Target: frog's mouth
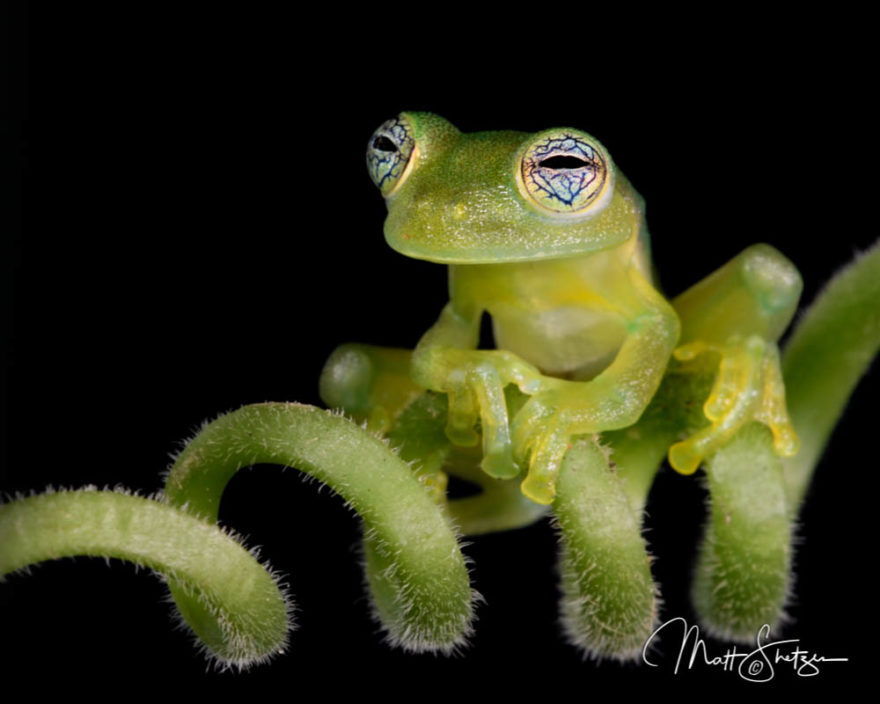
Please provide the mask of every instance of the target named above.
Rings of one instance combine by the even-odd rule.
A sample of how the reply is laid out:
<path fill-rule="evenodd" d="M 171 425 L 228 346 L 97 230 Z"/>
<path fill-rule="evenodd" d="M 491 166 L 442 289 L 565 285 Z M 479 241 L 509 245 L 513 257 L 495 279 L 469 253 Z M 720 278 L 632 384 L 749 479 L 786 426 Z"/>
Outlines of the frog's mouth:
<path fill-rule="evenodd" d="M 453 203 L 445 207 L 411 200 L 399 201 L 393 197 L 387 201 L 389 210 L 384 229 L 386 241 L 395 250 L 409 257 L 445 264 L 487 264 L 499 262 L 529 261 L 576 256 L 615 247 L 638 235 L 642 220 L 641 200 L 634 191 L 616 190 L 607 207 L 590 217 L 573 218 L 548 215 L 512 200 L 508 208 L 492 208 L 468 207 Z"/>
<path fill-rule="evenodd" d="M 564 243 L 554 246 L 549 246 L 524 250 L 512 245 L 503 245 L 484 247 L 475 247 L 466 251 L 431 247 L 415 240 L 405 232 L 398 237 L 389 237 L 386 231 L 386 241 L 395 251 L 412 258 L 443 264 L 488 264 L 504 262 L 531 261 L 575 256 L 608 249 L 623 243 L 630 236 L 615 234 L 597 242 L 575 246 Z"/>

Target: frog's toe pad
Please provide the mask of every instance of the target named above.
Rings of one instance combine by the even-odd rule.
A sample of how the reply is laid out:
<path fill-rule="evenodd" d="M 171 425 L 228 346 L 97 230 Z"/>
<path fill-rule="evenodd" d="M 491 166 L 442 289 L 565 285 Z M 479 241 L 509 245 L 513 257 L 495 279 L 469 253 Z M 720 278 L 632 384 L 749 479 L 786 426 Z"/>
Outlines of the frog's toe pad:
<path fill-rule="evenodd" d="M 671 466 L 678 472 L 684 475 L 689 475 L 694 473 L 701 464 L 703 457 L 691 441 L 683 441 L 670 446 L 668 453 L 668 459 Z"/>
<path fill-rule="evenodd" d="M 481 465 L 482 470 L 492 477 L 498 479 L 510 479 L 519 474 L 519 468 L 514 461 L 509 443 L 506 447 L 501 448 L 497 451 L 484 455 Z"/>
<path fill-rule="evenodd" d="M 555 482 L 539 480 L 530 473 L 521 484 L 521 491 L 526 497 L 535 502 L 542 505 L 548 505 L 552 503 L 555 498 Z"/>

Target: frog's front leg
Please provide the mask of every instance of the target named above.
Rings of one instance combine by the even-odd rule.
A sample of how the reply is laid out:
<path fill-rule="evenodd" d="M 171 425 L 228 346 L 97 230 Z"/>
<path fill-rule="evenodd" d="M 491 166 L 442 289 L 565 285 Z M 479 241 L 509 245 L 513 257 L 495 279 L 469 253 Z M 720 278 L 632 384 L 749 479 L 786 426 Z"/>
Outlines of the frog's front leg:
<path fill-rule="evenodd" d="M 747 421 L 756 420 L 768 426 L 773 434 L 775 451 L 782 456 L 791 456 L 797 452 L 799 444 L 787 412 L 777 342 L 795 312 L 802 286 L 801 278 L 792 264 L 776 250 L 767 245 L 756 245 L 747 249 L 717 271 L 676 298 L 672 303 L 682 320 L 682 344 L 673 352 L 677 360 L 699 367 L 718 365 L 713 388 L 702 409 L 710 424 L 670 447 L 669 462 L 680 473 L 689 474 L 695 471 L 704 459 L 728 442 Z"/>
<path fill-rule="evenodd" d="M 477 350 L 482 309 L 475 305 L 450 302 L 443 310 L 439 319 L 423 336 L 413 354 L 412 373 L 415 383 L 448 395 L 448 422 L 446 434 L 453 443 L 460 446 L 473 446 L 480 440 L 475 428 L 478 420 L 481 426 L 483 446 L 482 468 L 491 476 L 504 479 L 514 477 L 519 471 L 512 455 L 504 387 L 513 383 L 525 393 L 534 393 L 540 389 L 545 379 L 536 368 L 510 352 L 499 350 Z"/>
<path fill-rule="evenodd" d="M 573 436 L 622 428 L 635 424 L 657 390 L 679 335 L 679 321 L 672 307 L 651 285 L 634 266 L 627 272 L 628 286 L 606 294 L 606 300 L 614 300 L 616 310 L 626 321 L 628 333 L 613 362 L 595 378 L 589 381 L 545 380 L 544 389 L 531 398 L 514 419 L 512 433 L 516 459 L 529 468 L 522 486 L 522 491 L 537 503 L 550 504 L 555 496 L 555 483 L 563 457 L 570 447 Z"/>

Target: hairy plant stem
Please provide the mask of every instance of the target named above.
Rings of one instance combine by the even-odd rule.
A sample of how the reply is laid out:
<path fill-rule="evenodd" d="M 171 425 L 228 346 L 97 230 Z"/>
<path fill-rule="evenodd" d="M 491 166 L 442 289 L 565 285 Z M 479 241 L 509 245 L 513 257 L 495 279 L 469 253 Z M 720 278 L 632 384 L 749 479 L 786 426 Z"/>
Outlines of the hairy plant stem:
<path fill-rule="evenodd" d="M 801 319 L 784 350 L 782 362 L 788 408 L 795 428 L 801 439 L 801 448 L 798 454 L 783 461 L 791 508 L 795 512 L 803 497 L 822 452 L 852 392 L 880 349 L 880 241 L 837 274 L 827 285 Z"/>
<path fill-rule="evenodd" d="M 699 556 L 692 589 L 692 600 L 703 627 L 718 638 L 748 643 L 753 642 L 760 627 L 766 624 L 773 629 L 784 619 L 784 608 L 789 592 L 790 580 L 792 519 L 788 510 L 781 462 L 773 448 L 773 439 L 769 429 L 758 423 L 750 423 L 739 431 L 730 442 L 707 459 L 705 469 L 710 497 L 710 513 L 699 550 Z"/>
<path fill-rule="evenodd" d="M 609 465 L 607 453 L 591 438 L 577 441 L 566 456 L 559 476 L 553 510 L 561 532 L 560 565 L 562 595 L 561 606 L 562 622 L 570 641 L 590 657 L 626 660 L 636 658 L 654 626 L 657 615 L 656 595 L 645 542 L 641 535 L 641 514 L 632 509 L 619 478 Z"/>
<path fill-rule="evenodd" d="M 290 606 L 271 573 L 234 539 L 219 528 L 159 501 L 112 491 L 78 490 L 42 494 L 21 499 L 0 507 L 0 576 L 42 561 L 80 555 L 121 559 L 156 570 L 172 582 L 209 617 L 215 631 L 205 644 L 223 666 L 241 666 L 262 661 L 284 649 L 287 640 Z"/>
<path fill-rule="evenodd" d="M 215 521 L 224 487 L 241 466 L 269 463 L 295 467 L 326 484 L 346 500 L 364 521 L 368 581 L 372 586 L 375 611 L 392 643 L 410 650 L 450 651 L 463 643 L 471 628 L 472 598 L 467 570 L 455 536 L 443 514 L 406 463 L 390 451 L 385 444 L 345 418 L 317 408 L 293 403 L 269 403 L 247 406 L 222 417 L 204 427 L 179 455 L 166 480 L 165 494 L 170 503 L 206 520 Z M 185 618 L 200 636 L 210 640 L 214 630 L 201 605 L 171 581 L 172 593 Z"/>

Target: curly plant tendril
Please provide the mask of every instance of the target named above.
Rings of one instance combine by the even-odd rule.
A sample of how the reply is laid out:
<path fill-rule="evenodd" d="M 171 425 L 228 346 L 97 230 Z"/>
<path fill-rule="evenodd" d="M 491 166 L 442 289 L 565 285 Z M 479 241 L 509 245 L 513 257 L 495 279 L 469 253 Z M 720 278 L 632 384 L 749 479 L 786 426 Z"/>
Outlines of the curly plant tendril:
<path fill-rule="evenodd" d="M 692 590 L 692 602 L 704 628 L 716 637 L 743 642 L 753 642 L 757 628 L 766 623 L 773 629 L 785 619 L 784 607 L 789 595 L 792 523 L 787 506 L 781 460 L 774 451 L 772 435 L 767 427 L 752 422 L 745 427 L 725 446 L 708 459 L 705 468 L 710 497 L 710 513 L 701 546 Z"/>
<path fill-rule="evenodd" d="M 363 562 L 374 613 L 391 644 L 410 651 L 454 652 L 470 634 L 475 600 L 456 534 L 479 534 L 525 526 L 552 512 L 560 534 L 561 614 L 566 635 L 588 658 L 626 660 L 637 658 L 656 622 L 660 600 L 640 524 L 649 491 L 670 445 L 708 426 L 703 408 L 718 375 L 719 357 L 708 354 L 692 360 L 673 360 L 656 394 L 636 424 L 619 430 L 574 438 L 562 464 L 552 506 L 540 506 L 521 495 L 518 478 L 496 479 L 480 470 L 480 447 L 455 447 L 447 437 L 448 397 L 412 386 L 378 389 L 396 404 L 396 412 L 358 417 L 386 435 L 384 441 L 339 414 L 295 403 L 269 403 L 246 406 L 205 425 L 178 456 L 167 477 L 164 495 L 156 499 L 90 488 L 23 497 L 0 506 L 0 577 L 45 560 L 80 555 L 120 558 L 163 574 L 185 623 L 195 632 L 206 654 L 222 667 L 244 668 L 285 650 L 293 608 L 276 575 L 216 522 L 223 490 L 240 467 L 266 463 L 292 466 L 330 486 L 359 514 L 364 523 Z M 793 522 L 823 448 L 850 395 L 880 347 L 880 243 L 836 275 L 803 317 L 781 359 L 789 411 L 803 448 L 796 457 L 779 457 L 771 428 L 762 422 L 747 422 L 702 462 L 710 506 L 691 591 L 693 604 L 706 632 L 731 640 L 751 641 L 762 624 L 782 624 L 791 590 Z M 373 362 L 390 365 L 385 381 L 409 367 L 410 353 L 399 351 L 388 357 L 362 346 L 349 348 L 359 377 L 369 380 Z M 447 498 L 447 478 L 450 474 L 478 485 L 481 493 L 461 499 Z M 510 384 L 503 392 L 511 418 L 530 398 Z M 358 387 L 367 401 L 376 388 Z"/>
<path fill-rule="evenodd" d="M 242 666 L 263 661 L 285 649 L 292 608 L 276 577 L 239 543 L 220 528 L 197 519 L 165 503 L 120 492 L 84 489 L 31 496 L 0 506 L 0 577 L 42 561 L 81 555 L 121 559 L 154 569 L 178 587 L 213 626 L 213 632 L 202 641 L 208 654 L 222 666 Z"/>
<path fill-rule="evenodd" d="M 650 569 L 650 557 L 641 534 L 640 515 L 632 509 L 622 488 L 621 479 L 609 467 L 608 454 L 593 441 L 581 439 L 567 454 L 560 473 L 557 497 L 552 507 L 560 530 L 561 615 L 563 625 L 570 642 L 580 648 L 587 657 L 626 660 L 636 658 L 654 628 L 657 617 L 657 597 Z"/>
<path fill-rule="evenodd" d="M 880 240 L 868 250 L 839 272 L 827 285 L 801 319 L 784 351 L 782 365 L 789 410 L 795 429 L 802 439 L 801 449 L 796 456 L 782 459 L 791 508 L 796 510 L 805 493 L 822 452 L 852 392 L 880 349 Z"/>
<path fill-rule="evenodd" d="M 328 485 L 348 502 L 364 521 L 368 582 L 372 586 L 375 611 L 391 643 L 412 651 L 451 651 L 463 644 L 471 628 L 473 597 L 465 562 L 452 529 L 406 462 L 390 452 L 385 444 L 343 417 L 311 406 L 292 403 L 269 403 L 250 405 L 221 417 L 206 426 L 182 451 L 168 474 L 164 493 L 170 503 L 206 520 L 215 521 L 224 487 L 239 468 L 255 464 L 273 463 L 293 466 Z M 213 628 L 200 604 L 171 580 L 171 591 L 184 617 L 200 637 L 211 638 Z"/>
<path fill-rule="evenodd" d="M 364 520 L 368 582 L 374 589 L 374 609 L 391 643 L 408 650 L 449 652 L 464 643 L 471 630 L 473 602 L 466 565 L 451 527 L 406 463 L 391 452 L 385 444 L 345 418 L 314 407 L 290 403 L 269 403 L 247 406 L 210 422 L 186 446 L 169 472 L 163 502 L 119 493 L 89 490 L 38 495 L 0 506 L 0 576 L 45 560 L 78 555 L 116 557 L 149 567 L 164 575 L 184 622 L 194 631 L 208 655 L 221 666 L 243 668 L 283 651 L 291 621 L 291 606 L 272 573 L 215 524 L 223 488 L 240 467 L 271 462 L 295 467 L 323 482 L 339 493 Z"/>

